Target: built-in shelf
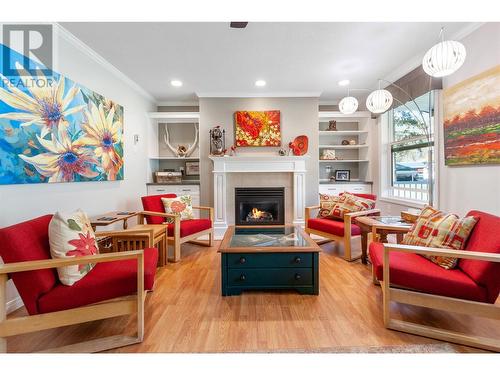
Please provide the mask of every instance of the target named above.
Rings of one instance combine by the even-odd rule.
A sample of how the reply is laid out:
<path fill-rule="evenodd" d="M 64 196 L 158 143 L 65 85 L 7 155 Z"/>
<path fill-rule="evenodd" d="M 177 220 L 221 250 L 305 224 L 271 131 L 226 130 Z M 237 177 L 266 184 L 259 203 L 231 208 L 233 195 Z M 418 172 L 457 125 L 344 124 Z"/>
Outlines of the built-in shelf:
<path fill-rule="evenodd" d="M 149 118 L 155 120 L 167 123 L 198 123 L 200 117 L 199 112 L 149 112 Z"/>
<path fill-rule="evenodd" d="M 321 149 L 325 148 L 330 149 L 359 149 L 368 147 L 368 145 L 364 145 L 365 144 L 361 145 L 319 145 L 320 150 Z"/>
<path fill-rule="evenodd" d="M 319 131 L 319 134 L 322 135 L 337 136 L 356 135 L 368 134 L 368 131 L 354 130 L 344 130 L 330 131 L 326 130 L 328 131 Z"/>
<path fill-rule="evenodd" d="M 319 160 L 320 163 L 354 163 L 365 162 L 369 162 L 369 160 Z"/>

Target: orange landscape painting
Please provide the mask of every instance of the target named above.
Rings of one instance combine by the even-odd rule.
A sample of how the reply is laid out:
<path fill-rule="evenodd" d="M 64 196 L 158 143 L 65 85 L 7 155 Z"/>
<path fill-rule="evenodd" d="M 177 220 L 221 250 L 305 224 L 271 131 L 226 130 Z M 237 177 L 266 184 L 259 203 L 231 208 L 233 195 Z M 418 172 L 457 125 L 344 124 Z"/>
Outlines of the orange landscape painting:
<path fill-rule="evenodd" d="M 460 83 L 444 91 L 444 132 L 445 164 L 450 166 L 459 165 L 486 164 L 500 164 L 500 65 L 493 68 Z"/>

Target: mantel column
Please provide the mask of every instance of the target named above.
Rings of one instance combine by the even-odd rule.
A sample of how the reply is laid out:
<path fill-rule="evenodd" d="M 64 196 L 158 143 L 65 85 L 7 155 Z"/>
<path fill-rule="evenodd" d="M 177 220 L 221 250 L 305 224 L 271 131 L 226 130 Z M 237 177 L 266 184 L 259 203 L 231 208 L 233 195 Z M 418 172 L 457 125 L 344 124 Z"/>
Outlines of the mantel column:
<path fill-rule="evenodd" d="M 215 234 L 216 238 L 222 237 L 228 227 L 227 222 L 227 218 L 226 207 L 227 207 L 226 174 L 225 172 L 219 172 L 213 171 L 214 185 L 214 226 Z"/>
<path fill-rule="evenodd" d="M 293 224 L 302 226 L 305 224 L 305 220 L 304 216 L 305 212 L 305 194 L 306 190 L 305 179 L 306 172 L 294 172 L 293 194 L 294 210 L 294 215 Z"/>

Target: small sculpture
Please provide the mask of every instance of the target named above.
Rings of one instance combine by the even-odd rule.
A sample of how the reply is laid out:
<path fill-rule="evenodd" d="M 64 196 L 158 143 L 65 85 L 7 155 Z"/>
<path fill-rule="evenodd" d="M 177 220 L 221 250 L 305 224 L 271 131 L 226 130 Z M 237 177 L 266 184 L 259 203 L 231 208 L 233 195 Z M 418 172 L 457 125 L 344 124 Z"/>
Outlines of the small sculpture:
<path fill-rule="evenodd" d="M 330 120 L 329 122 L 329 126 L 327 130 L 330 131 L 337 131 L 337 126 L 336 128 L 337 123 L 336 120 Z"/>
<path fill-rule="evenodd" d="M 230 147 L 229 156 L 236 156 L 236 147 L 237 146 L 233 145 Z"/>
<path fill-rule="evenodd" d="M 279 156 L 286 156 L 287 153 L 285 149 L 281 148 L 280 148 L 278 152 Z"/>
<path fill-rule="evenodd" d="M 356 145 L 356 140 L 355 139 L 351 139 L 350 141 L 349 139 L 349 144 L 352 145 Z"/>
<path fill-rule="evenodd" d="M 292 151 L 295 156 L 301 156 L 307 153 L 308 147 L 308 137 L 305 135 L 300 135 L 295 138 L 294 141 L 289 143 L 289 147 Z"/>
<path fill-rule="evenodd" d="M 189 157 L 198 145 L 198 124 L 194 124 L 195 132 L 195 138 L 193 143 L 191 146 L 187 145 L 180 145 L 180 144 L 175 147 L 170 143 L 170 136 L 168 128 L 168 124 L 165 124 L 165 128 L 164 141 L 165 145 L 168 147 L 173 154 L 180 158 Z"/>
<path fill-rule="evenodd" d="M 216 126 L 209 131 L 210 137 L 210 155 L 217 156 L 224 156 L 226 151 L 225 144 L 225 129 L 221 129 L 220 126 Z"/>
<path fill-rule="evenodd" d="M 341 144 L 344 145 L 349 145 L 350 144 L 349 140 L 342 140 Z"/>
<path fill-rule="evenodd" d="M 333 149 L 325 149 L 324 151 L 323 149 L 322 160 L 335 160 L 336 158 L 335 150 Z"/>

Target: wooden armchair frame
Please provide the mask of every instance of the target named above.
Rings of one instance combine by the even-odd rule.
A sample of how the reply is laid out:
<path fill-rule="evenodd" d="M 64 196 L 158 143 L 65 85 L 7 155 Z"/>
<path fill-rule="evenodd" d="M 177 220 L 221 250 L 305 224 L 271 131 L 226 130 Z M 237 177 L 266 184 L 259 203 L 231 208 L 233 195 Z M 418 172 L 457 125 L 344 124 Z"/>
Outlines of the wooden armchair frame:
<path fill-rule="evenodd" d="M 6 337 L 48 329 L 137 313 L 137 332 L 136 336 L 117 335 L 88 341 L 47 350 L 46 352 L 70 353 L 97 352 L 142 342 L 144 335 L 144 302 L 146 294 L 144 287 L 144 255 L 143 250 L 103 254 L 65 259 L 49 259 L 12 263 L 0 265 L 0 352 L 7 353 L 7 342 Z M 117 261 L 137 258 L 137 294 L 101 302 L 94 304 L 66 310 L 7 319 L 6 312 L 6 285 L 9 274 L 20 272 L 54 268 L 64 266 Z"/>
<path fill-rule="evenodd" d="M 358 235 L 353 236 L 351 233 L 352 222 L 353 218 L 361 216 L 376 215 L 380 216 L 380 209 L 374 209 L 350 213 L 344 214 L 344 237 L 334 235 L 330 233 L 312 229 L 308 227 L 308 221 L 311 217 L 311 211 L 317 210 L 321 207 L 317 204 L 316 206 L 305 207 L 305 231 L 309 234 L 315 234 L 322 237 L 326 238 L 330 241 L 343 242 L 344 244 L 344 260 L 351 262 L 361 258 L 360 257 L 362 256 L 352 257 L 351 244 L 351 239 L 362 238 Z"/>
<path fill-rule="evenodd" d="M 500 306 L 493 304 L 447 297 L 402 289 L 390 284 L 389 252 L 393 251 L 413 253 L 423 255 L 449 256 L 458 258 L 494 262 L 500 262 L 500 254 L 492 253 L 432 248 L 395 244 L 384 244 L 383 263 L 383 278 L 381 282 L 383 295 L 383 314 L 384 324 L 386 328 L 445 341 L 471 346 L 494 351 L 500 351 L 500 340 L 461 333 L 390 318 L 390 301 L 458 313 L 500 320 Z"/>
<path fill-rule="evenodd" d="M 174 221 L 174 236 L 169 236 L 167 231 L 167 241 L 173 244 L 174 252 L 173 262 L 179 262 L 181 259 L 181 244 L 188 242 L 209 247 L 213 246 L 214 231 L 213 226 L 214 216 L 212 207 L 198 206 L 194 206 L 191 208 L 203 211 L 208 211 L 209 218 L 212 223 L 211 228 L 183 237 L 180 236 L 180 216 L 174 214 L 170 214 L 151 211 L 142 211 L 138 213 L 138 224 L 145 224 L 145 216 L 158 216 L 168 218 L 172 218 Z M 204 235 L 208 235 L 208 241 L 196 241 L 196 239 Z"/>

